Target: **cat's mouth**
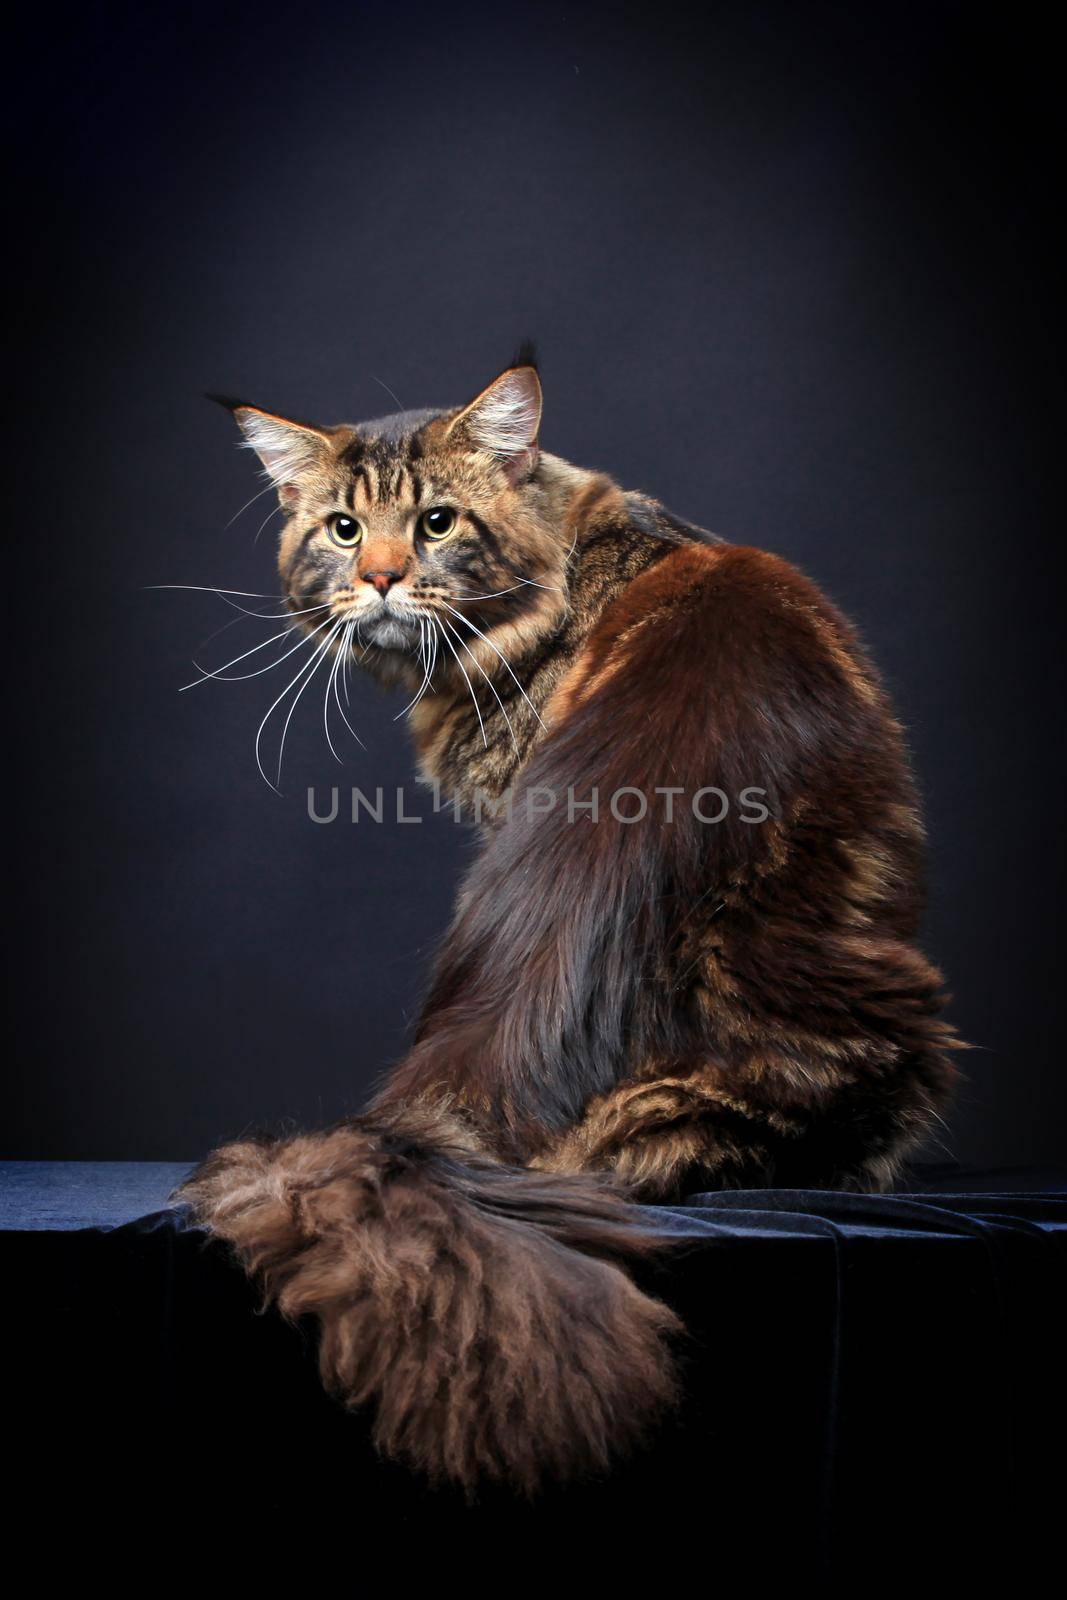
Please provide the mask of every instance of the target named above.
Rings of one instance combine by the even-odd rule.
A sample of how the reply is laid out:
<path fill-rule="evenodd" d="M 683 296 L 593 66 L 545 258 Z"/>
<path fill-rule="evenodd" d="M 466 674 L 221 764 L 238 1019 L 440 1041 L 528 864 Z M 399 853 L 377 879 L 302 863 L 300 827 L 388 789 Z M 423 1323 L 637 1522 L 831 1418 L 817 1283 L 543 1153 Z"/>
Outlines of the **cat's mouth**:
<path fill-rule="evenodd" d="M 377 648 L 410 651 L 416 646 L 420 637 L 419 618 L 409 607 L 391 602 L 386 598 L 368 614 L 365 610 L 360 614 L 357 631 L 358 637 L 365 645 L 372 645 Z"/>

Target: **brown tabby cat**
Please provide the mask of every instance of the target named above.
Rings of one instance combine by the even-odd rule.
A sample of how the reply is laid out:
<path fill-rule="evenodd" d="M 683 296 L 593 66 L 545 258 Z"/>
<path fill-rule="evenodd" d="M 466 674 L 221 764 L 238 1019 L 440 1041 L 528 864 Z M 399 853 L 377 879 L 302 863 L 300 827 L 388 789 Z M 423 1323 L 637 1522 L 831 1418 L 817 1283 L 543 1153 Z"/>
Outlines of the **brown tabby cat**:
<path fill-rule="evenodd" d="M 234 403 L 235 418 L 275 484 L 287 515 L 278 558 L 286 603 L 327 660 L 343 650 L 385 684 L 425 689 L 411 715 L 421 771 L 467 801 L 510 793 L 463 888 L 414 1042 L 367 1113 L 320 1134 L 237 1142 L 214 1153 L 179 1191 L 205 1226 L 232 1245 L 285 1315 L 318 1317 L 323 1377 L 350 1405 L 371 1402 L 379 1448 L 464 1487 L 501 1477 L 524 1489 L 603 1464 L 642 1433 L 673 1393 L 672 1313 L 631 1281 L 626 1262 L 662 1247 L 653 1220 L 630 1205 L 722 1185 L 884 1186 L 948 1100 L 954 1076 L 939 976 L 916 947 L 922 833 L 901 731 L 854 630 L 809 581 L 775 555 L 722 543 L 645 498 L 538 450 L 542 390 L 526 354 L 461 410 L 408 412 L 355 427 L 317 428 Z"/>

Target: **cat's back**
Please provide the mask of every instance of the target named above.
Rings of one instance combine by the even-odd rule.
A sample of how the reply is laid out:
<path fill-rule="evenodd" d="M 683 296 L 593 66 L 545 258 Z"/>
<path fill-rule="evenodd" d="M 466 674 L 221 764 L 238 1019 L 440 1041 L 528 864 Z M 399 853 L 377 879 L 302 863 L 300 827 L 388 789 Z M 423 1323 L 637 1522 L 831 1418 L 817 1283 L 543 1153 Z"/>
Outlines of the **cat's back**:
<path fill-rule="evenodd" d="M 697 687 L 713 686 L 721 702 L 733 698 L 778 700 L 782 694 L 827 691 L 831 684 L 869 704 L 882 700 L 878 676 L 851 624 L 813 581 L 784 558 L 766 550 L 694 536 L 672 544 L 661 558 L 629 582 L 592 628 L 578 658 L 559 689 L 553 710 L 557 714 L 584 702 L 614 678 L 623 677 L 632 692 L 665 708 Z"/>

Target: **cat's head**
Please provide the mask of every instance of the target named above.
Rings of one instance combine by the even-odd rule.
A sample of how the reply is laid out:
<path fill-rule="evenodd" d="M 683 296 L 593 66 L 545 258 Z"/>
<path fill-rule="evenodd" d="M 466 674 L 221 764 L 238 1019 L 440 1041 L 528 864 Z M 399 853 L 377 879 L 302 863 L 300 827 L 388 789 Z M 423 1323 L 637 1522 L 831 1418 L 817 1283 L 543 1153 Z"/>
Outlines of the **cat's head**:
<path fill-rule="evenodd" d="M 356 425 L 320 426 L 292 420 L 244 403 L 227 402 L 277 492 L 285 518 L 279 545 L 279 569 L 286 605 L 308 632 L 336 620 L 343 625 L 334 639 L 387 683 L 410 681 L 429 629 L 443 635 L 443 643 L 472 639 L 471 617 L 485 635 L 507 629 L 512 641 L 541 633 L 562 608 L 568 543 L 556 521 L 540 461 L 541 388 L 535 365 L 524 359 L 504 372 L 466 406 L 450 410 L 409 411 Z"/>

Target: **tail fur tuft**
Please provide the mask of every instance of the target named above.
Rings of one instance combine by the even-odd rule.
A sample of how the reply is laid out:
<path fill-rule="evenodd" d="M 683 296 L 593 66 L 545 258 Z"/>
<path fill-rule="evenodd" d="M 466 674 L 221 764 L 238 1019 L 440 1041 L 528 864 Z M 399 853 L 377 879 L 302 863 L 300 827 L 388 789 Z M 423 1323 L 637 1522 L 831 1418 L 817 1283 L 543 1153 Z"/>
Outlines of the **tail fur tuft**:
<path fill-rule="evenodd" d="M 383 1453 L 471 1491 L 481 1481 L 503 1480 L 531 1495 L 545 1477 L 556 1482 L 602 1469 L 637 1442 L 676 1396 L 669 1339 L 681 1326 L 671 1310 L 636 1287 L 625 1263 L 663 1248 L 666 1241 L 641 1221 L 640 1213 L 592 1177 L 561 1176 L 499 1165 L 482 1153 L 462 1124 L 433 1107 L 410 1107 L 354 1119 L 319 1134 L 231 1144 L 209 1156 L 177 1193 L 204 1227 L 229 1243 L 287 1318 L 315 1315 L 321 1327 L 320 1364 L 324 1380 L 349 1406 L 373 1406 L 375 1443 Z"/>

